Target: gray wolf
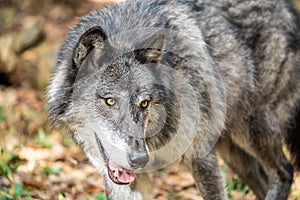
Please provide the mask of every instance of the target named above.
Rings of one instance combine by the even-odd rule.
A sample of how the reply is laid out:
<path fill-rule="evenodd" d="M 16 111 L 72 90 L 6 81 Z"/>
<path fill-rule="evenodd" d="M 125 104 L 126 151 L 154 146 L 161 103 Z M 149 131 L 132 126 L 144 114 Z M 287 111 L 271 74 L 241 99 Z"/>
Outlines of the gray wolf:
<path fill-rule="evenodd" d="M 299 15 L 288 1 L 283 0 L 134 0 L 117 4 L 93 11 L 79 21 L 60 48 L 48 93 L 49 115 L 53 122 L 64 125 L 105 179 L 107 198 L 112 199 L 147 199 L 151 186 L 146 172 L 160 168 L 178 160 L 192 173 L 197 187 L 206 200 L 228 199 L 222 174 L 218 166 L 216 151 L 225 161 L 253 191 L 258 199 L 277 200 L 287 199 L 293 179 L 293 171 L 300 168 L 300 19 Z M 288 160 L 283 151 L 284 143 L 292 155 Z"/>

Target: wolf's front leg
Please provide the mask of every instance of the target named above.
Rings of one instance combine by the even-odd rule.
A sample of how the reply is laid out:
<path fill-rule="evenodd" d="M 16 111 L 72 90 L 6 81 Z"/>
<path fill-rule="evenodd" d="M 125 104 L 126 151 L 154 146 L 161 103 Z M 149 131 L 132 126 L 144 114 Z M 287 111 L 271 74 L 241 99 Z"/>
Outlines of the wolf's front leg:
<path fill-rule="evenodd" d="M 193 157 L 185 157 L 184 160 L 184 165 L 189 169 L 193 176 L 197 187 L 200 191 L 201 192 L 204 199 L 205 200 L 227 200 L 227 192 L 226 192 L 224 180 L 219 168 L 218 163 L 217 157 L 215 151 L 211 151 L 206 157 L 202 158 L 198 158 L 196 154 L 195 153 Z"/>
<path fill-rule="evenodd" d="M 135 181 L 132 184 L 128 185 L 118 185 L 114 183 L 107 177 L 105 181 L 106 183 L 106 195 L 108 200 L 145 200 L 150 199 L 152 191 L 152 186 L 149 178 L 147 174 L 137 174 Z"/>

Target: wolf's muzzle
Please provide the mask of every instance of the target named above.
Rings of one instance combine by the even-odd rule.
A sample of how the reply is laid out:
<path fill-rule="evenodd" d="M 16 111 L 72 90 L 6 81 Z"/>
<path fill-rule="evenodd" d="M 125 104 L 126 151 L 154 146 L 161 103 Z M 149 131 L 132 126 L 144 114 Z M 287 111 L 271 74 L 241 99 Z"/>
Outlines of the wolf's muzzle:
<path fill-rule="evenodd" d="M 148 163 L 149 159 L 149 157 L 147 151 L 136 151 L 138 152 L 134 152 L 130 154 L 129 155 L 128 157 L 129 163 L 131 167 L 136 169 L 137 168 L 142 168 Z"/>
<path fill-rule="evenodd" d="M 143 168 L 149 161 L 149 156 L 146 147 L 145 140 L 143 139 L 134 139 L 132 143 L 131 144 L 131 151 L 128 155 L 128 161 L 131 168 L 135 169 L 139 168 Z"/>

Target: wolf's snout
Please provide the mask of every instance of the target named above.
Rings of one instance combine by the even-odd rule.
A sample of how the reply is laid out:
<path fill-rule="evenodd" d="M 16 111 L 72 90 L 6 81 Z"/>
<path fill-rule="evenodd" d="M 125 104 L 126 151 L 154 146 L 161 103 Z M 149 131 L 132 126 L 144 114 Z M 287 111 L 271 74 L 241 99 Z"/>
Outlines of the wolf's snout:
<path fill-rule="evenodd" d="M 129 144 L 131 148 L 131 150 L 129 154 L 128 155 L 128 160 L 130 167 L 135 168 L 133 169 L 142 168 L 148 163 L 149 159 L 149 156 L 146 147 L 145 140 L 142 138 L 132 138 L 131 136 L 130 140 L 131 139 Z"/>
<path fill-rule="evenodd" d="M 149 157 L 147 152 L 146 150 L 144 151 L 140 151 L 134 152 L 130 154 L 129 155 L 128 157 L 130 166 L 133 168 L 141 168 L 145 166 L 148 162 L 149 161 Z"/>

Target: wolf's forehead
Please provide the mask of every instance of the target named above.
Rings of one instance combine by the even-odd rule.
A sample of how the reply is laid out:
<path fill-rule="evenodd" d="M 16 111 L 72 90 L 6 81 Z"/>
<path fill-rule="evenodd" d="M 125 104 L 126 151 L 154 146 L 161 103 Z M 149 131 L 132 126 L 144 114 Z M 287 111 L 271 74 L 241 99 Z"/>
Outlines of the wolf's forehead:
<path fill-rule="evenodd" d="M 142 71 L 135 68 L 132 69 L 134 70 L 129 70 L 126 72 L 123 71 L 119 74 L 114 74 L 118 72 L 108 74 L 110 75 L 106 74 L 102 79 L 101 82 L 98 86 L 99 89 L 102 90 L 102 93 L 107 94 L 112 94 L 116 95 L 120 97 L 128 98 L 142 94 L 149 90 L 151 84 L 146 80 L 151 79 L 151 75 L 145 80 L 146 77 L 142 75 L 143 74 L 137 71 Z"/>
<path fill-rule="evenodd" d="M 110 36 L 107 42 L 113 47 L 117 49 L 128 51 L 131 51 L 142 46 L 143 46 L 143 42 L 148 38 L 154 35 L 155 31 L 154 29 L 151 33 L 151 29 L 149 28 L 133 28 L 135 29 L 127 30 L 123 30 L 123 31 Z"/>
<path fill-rule="evenodd" d="M 134 79 L 134 75 L 129 71 L 131 71 L 129 66 L 115 66 L 112 68 L 107 68 L 102 75 L 101 80 L 98 86 L 104 90 L 113 92 L 114 91 L 126 91 L 131 90 L 129 89 L 133 87 Z"/>
<path fill-rule="evenodd" d="M 129 72 L 131 67 L 125 61 L 119 60 L 116 62 L 112 63 L 106 67 L 107 68 L 103 71 L 102 78 L 102 79 L 109 82 L 111 81 L 116 82 L 120 81 L 128 76 Z"/>

